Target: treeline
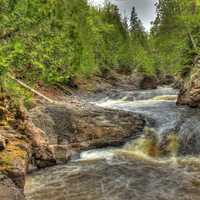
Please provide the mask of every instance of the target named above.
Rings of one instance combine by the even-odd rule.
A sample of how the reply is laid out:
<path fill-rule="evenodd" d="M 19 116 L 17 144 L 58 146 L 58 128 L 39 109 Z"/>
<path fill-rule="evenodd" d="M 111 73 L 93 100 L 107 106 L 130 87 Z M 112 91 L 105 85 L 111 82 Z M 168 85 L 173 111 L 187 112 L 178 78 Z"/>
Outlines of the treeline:
<path fill-rule="evenodd" d="M 200 17 L 199 0 L 159 0 L 157 4 L 157 16 L 154 22 L 150 33 L 146 33 L 142 24 L 137 15 L 135 8 L 132 8 L 131 19 L 122 19 L 116 6 L 108 4 L 101 8 L 95 8 L 90 6 L 86 0 L 0 0 L 0 76 L 1 86 L 5 82 L 5 78 L 8 73 L 31 84 L 39 82 L 50 84 L 60 83 L 65 84 L 77 77 L 86 78 L 92 77 L 95 74 L 104 75 L 112 70 L 118 70 L 124 73 L 129 73 L 136 71 L 152 75 L 175 73 L 179 71 L 185 66 L 191 64 L 195 55 L 199 55 L 200 47 L 199 25 Z"/>
<path fill-rule="evenodd" d="M 103 8 L 99 9 L 89 6 L 86 0 L 0 0 L 0 69 L 1 83 L 7 72 L 29 83 L 34 83 L 41 81 L 48 84 L 61 83 L 66 83 L 75 77 L 83 77 L 87 78 L 91 76 L 95 73 L 103 74 L 112 69 L 120 70 L 128 72 L 137 69 L 144 72 L 153 73 L 148 66 L 152 61 L 149 57 L 147 36 L 134 8 L 132 13 L 131 26 L 126 19 L 122 20 L 120 16 L 118 8 L 114 5 L 108 4 Z"/>
<path fill-rule="evenodd" d="M 193 61 L 195 57 L 200 55 L 200 0 L 159 0 L 157 4 L 157 16 L 153 24 L 151 31 L 150 37 L 150 41 L 154 55 L 154 59 L 158 69 L 163 72 L 168 73 L 176 73 L 181 71 L 187 67 L 193 65 Z"/>

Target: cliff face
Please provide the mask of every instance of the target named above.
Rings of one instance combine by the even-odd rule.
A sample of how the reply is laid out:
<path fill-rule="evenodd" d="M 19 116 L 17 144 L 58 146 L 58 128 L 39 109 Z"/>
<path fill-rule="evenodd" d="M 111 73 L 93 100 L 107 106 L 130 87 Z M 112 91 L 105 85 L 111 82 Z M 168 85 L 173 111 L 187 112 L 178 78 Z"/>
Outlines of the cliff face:
<path fill-rule="evenodd" d="M 188 76 L 184 79 L 182 87 L 178 96 L 177 103 L 177 105 L 187 105 L 191 107 L 200 107 L 200 68 L 197 64 L 191 71 Z"/>

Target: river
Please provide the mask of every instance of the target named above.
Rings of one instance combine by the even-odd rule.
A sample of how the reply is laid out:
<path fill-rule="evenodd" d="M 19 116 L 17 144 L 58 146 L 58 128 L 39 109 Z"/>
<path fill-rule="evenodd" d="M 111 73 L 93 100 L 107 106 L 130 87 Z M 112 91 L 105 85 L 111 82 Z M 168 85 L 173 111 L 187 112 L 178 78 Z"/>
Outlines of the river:
<path fill-rule="evenodd" d="M 200 160 L 199 156 L 200 150 L 200 114 L 199 110 L 185 107 L 176 107 L 176 101 L 177 91 L 168 87 L 163 87 L 155 90 L 139 91 L 120 91 L 114 95 L 105 96 L 101 95 L 94 98 L 90 98 L 90 102 L 99 106 L 108 108 L 125 110 L 141 114 L 146 119 L 147 125 L 143 135 L 139 139 L 129 142 L 122 147 L 86 151 L 80 154 L 80 158 L 72 160 L 67 164 L 45 169 L 31 174 L 27 177 L 25 191 L 26 196 L 28 200 L 142 200 L 200 200 Z"/>

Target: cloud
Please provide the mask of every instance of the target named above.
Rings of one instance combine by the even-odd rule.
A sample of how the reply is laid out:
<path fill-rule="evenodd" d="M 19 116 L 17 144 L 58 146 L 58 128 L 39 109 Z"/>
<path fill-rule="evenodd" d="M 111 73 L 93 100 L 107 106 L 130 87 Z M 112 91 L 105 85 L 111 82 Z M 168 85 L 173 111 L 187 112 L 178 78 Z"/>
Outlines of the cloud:
<path fill-rule="evenodd" d="M 120 12 L 123 18 L 125 16 L 130 17 L 131 11 L 133 6 L 135 6 L 139 17 L 142 21 L 146 29 L 149 30 L 151 25 L 150 26 L 150 22 L 154 20 L 156 15 L 156 9 L 154 5 L 157 1 L 158 0 L 108 0 L 112 3 L 118 6 L 120 10 Z M 96 5 L 103 5 L 105 1 L 106 0 L 90 0 L 91 3 L 91 1 Z"/>

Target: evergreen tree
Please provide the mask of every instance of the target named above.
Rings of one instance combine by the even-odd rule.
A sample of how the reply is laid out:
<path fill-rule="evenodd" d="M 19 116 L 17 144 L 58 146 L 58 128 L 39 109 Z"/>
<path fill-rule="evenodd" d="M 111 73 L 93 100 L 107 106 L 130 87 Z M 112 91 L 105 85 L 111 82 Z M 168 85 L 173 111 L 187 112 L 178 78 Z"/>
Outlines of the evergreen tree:
<path fill-rule="evenodd" d="M 132 58 L 126 48 L 131 45 L 129 33 L 121 19 L 118 8 L 116 6 L 109 4 L 99 10 L 88 5 L 86 0 L 61 0 L 57 1 L 25 0 L 13 1 L 7 0 L 2 0 L 0 3 L 0 75 L 2 76 L 8 72 L 19 78 L 24 79 L 29 83 L 34 83 L 41 81 L 48 84 L 65 83 L 69 80 L 75 77 L 89 77 L 96 73 L 103 71 L 105 67 L 111 70 L 114 68 L 128 68 L 132 67 Z"/>
<path fill-rule="evenodd" d="M 135 7 L 132 8 L 132 9 L 130 21 L 130 31 L 135 40 L 139 41 L 139 43 L 143 45 L 145 47 L 146 47 L 147 41 L 145 29 L 140 19 L 139 19 L 137 14 L 136 11 Z"/>
<path fill-rule="evenodd" d="M 159 0 L 157 4 L 157 17 L 154 22 L 153 27 L 151 31 L 151 39 L 153 43 L 155 53 L 154 57 L 161 69 L 167 73 L 175 73 L 182 68 L 185 64 L 191 64 L 193 57 L 198 53 L 198 49 L 199 15 L 199 11 L 198 0 L 163 0 Z"/>
<path fill-rule="evenodd" d="M 136 12 L 136 11 L 135 7 L 133 7 L 131 12 L 130 25 L 130 30 L 133 31 L 137 30 L 138 26 L 138 20 L 139 22 L 138 16 Z"/>

